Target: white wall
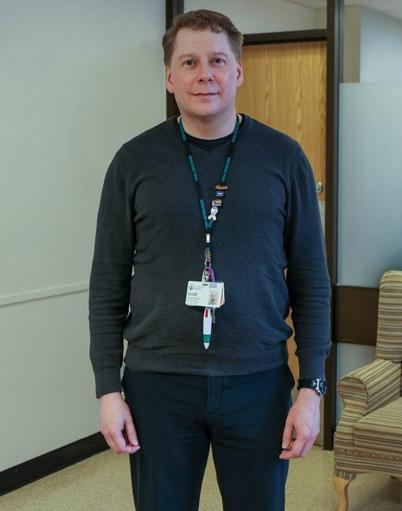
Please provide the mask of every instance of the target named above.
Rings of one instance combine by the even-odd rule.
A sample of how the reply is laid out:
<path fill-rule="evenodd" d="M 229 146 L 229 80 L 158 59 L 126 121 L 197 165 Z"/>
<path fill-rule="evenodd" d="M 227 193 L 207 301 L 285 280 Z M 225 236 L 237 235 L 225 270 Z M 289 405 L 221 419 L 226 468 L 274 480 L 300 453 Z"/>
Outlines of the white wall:
<path fill-rule="evenodd" d="M 361 47 L 360 70 L 360 80 L 363 82 L 374 82 L 379 81 L 402 80 L 402 20 L 390 16 L 373 10 L 368 8 L 361 8 Z"/>
<path fill-rule="evenodd" d="M 400 120 L 402 116 L 402 81 L 353 84 L 341 84 L 339 103 L 340 130 L 339 143 L 339 248 L 338 252 L 339 262 L 338 284 L 347 286 L 378 287 L 383 272 L 392 269 L 402 269 L 402 203 L 401 198 L 402 182 L 400 144 L 402 139 L 402 128 Z"/>
<path fill-rule="evenodd" d="M 344 8 L 344 49 L 343 53 L 344 67 L 343 83 L 348 83 L 402 80 L 402 20 L 363 6 L 349 6 Z"/>
<path fill-rule="evenodd" d="M 202 9 L 208 9 L 221 12 L 229 16 L 240 31 L 245 34 L 252 33 L 277 32 L 285 31 L 315 29 L 314 9 L 293 4 L 284 0 L 250 0 L 246 2 L 239 0 L 185 0 L 184 4 L 186 12 L 191 10 Z"/>
<path fill-rule="evenodd" d="M 0 471 L 99 431 L 98 406 L 89 358 L 88 301 L 87 290 L 101 187 L 108 164 L 122 143 L 165 118 L 164 74 L 161 43 L 165 20 L 164 2 L 157 0 L 75 0 L 68 2 L 59 0 L 0 2 L 0 59 L 3 67 L 0 101 L 1 174 L 0 193 L 0 268 L 0 414 Z"/>

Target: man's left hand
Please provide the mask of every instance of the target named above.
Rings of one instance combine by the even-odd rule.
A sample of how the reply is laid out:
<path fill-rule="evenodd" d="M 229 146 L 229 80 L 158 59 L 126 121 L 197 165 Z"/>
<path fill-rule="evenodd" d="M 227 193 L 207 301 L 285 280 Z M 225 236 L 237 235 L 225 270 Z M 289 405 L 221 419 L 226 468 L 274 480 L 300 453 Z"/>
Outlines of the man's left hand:
<path fill-rule="evenodd" d="M 303 388 L 299 390 L 298 396 L 288 413 L 282 440 L 282 451 L 278 458 L 286 460 L 303 457 L 309 452 L 320 430 L 320 397 L 313 389 Z M 295 438 L 292 438 L 293 431 Z"/>

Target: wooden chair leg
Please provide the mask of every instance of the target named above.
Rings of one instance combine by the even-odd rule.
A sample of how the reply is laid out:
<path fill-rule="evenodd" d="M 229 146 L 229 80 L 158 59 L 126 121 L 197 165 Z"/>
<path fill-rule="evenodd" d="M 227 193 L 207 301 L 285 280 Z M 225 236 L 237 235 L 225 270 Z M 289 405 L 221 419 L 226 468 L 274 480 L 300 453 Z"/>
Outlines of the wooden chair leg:
<path fill-rule="evenodd" d="M 336 511 L 348 511 L 348 487 L 352 479 L 344 479 L 335 475 L 334 474 L 333 481 L 334 487 L 336 492 L 338 496 L 338 502 L 337 506 Z"/>

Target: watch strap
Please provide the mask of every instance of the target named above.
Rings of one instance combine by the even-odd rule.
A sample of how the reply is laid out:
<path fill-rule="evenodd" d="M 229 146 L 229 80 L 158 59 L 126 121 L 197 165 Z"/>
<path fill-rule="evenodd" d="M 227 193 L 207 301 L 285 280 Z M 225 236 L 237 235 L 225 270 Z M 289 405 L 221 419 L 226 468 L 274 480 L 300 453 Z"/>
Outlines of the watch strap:
<path fill-rule="evenodd" d="M 302 378 L 298 380 L 297 389 L 299 390 L 302 388 L 310 388 L 316 391 L 317 394 L 321 396 L 325 395 L 327 390 L 327 384 L 325 378 Z"/>

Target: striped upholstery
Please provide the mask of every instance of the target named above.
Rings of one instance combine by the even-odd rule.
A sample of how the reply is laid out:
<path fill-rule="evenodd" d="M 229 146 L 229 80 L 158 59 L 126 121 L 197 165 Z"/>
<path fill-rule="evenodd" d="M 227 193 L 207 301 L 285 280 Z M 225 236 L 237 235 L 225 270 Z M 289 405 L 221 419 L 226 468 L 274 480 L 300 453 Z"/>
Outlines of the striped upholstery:
<path fill-rule="evenodd" d="M 394 456 L 398 459 L 402 461 L 402 398 L 398 398 L 381 408 L 374 411 L 361 419 L 355 424 L 354 431 L 354 446 L 362 452 L 374 453 L 379 457 L 386 455 Z"/>
<path fill-rule="evenodd" d="M 376 357 L 396 361 L 402 361 L 402 271 L 393 271 L 385 272 L 381 280 L 380 286 L 378 316 L 377 341 Z"/>
<path fill-rule="evenodd" d="M 341 379 L 338 385 L 338 388 L 344 408 L 341 419 L 338 424 L 335 436 L 335 448 L 352 448 L 354 444 L 353 435 L 353 428 L 356 422 L 369 413 L 398 397 L 400 393 L 401 364 L 385 360 L 376 360 L 370 364 L 350 373 Z"/>
<path fill-rule="evenodd" d="M 343 479 L 351 480 L 357 474 L 361 474 L 371 472 L 383 472 L 401 478 L 402 476 L 402 462 L 401 458 L 393 456 L 385 455 L 380 456 L 366 452 L 364 454 L 360 449 L 356 449 L 345 452 L 340 451 L 335 453 L 335 466 L 334 475 Z"/>
<path fill-rule="evenodd" d="M 401 477 L 402 473 L 402 400 L 401 396 L 402 360 L 402 271 L 394 270 L 384 273 L 381 280 L 379 300 L 376 361 L 346 375 L 338 382 L 338 389 L 344 408 L 336 430 L 334 447 L 335 463 L 335 475 L 344 479 L 352 479 L 355 474 L 372 471 L 381 471 Z"/>

